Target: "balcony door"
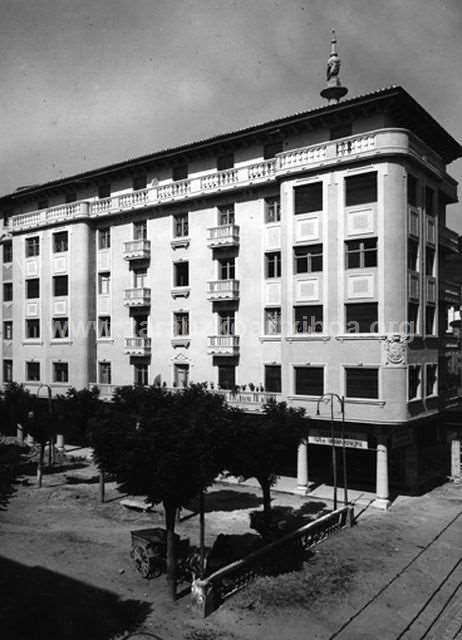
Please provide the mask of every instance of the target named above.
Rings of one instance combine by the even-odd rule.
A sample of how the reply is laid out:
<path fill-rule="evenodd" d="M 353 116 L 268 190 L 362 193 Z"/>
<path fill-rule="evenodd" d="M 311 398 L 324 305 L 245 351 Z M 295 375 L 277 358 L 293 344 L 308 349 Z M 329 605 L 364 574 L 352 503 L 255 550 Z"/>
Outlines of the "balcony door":
<path fill-rule="evenodd" d="M 227 365 L 219 365 L 218 368 L 218 383 L 221 389 L 233 389 L 235 386 L 235 366 Z"/>

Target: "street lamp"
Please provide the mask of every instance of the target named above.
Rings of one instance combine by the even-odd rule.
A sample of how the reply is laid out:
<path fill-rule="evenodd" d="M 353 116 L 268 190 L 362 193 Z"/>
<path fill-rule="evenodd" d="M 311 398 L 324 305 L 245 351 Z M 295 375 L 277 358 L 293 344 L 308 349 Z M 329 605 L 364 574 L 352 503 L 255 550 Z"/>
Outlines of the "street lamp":
<path fill-rule="evenodd" d="M 348 504 L 347 472 L 346 459 L 345 434 L 345 401 L 343 396 L 331 392 L 323 394 L 318 400 L 317 403 L 316 415 L 319 416 L 320 412 L 319 407 L 324 398 L 329 397 L 331 406 L 331 417 L 330 421 L 331 431 L 332 453 L 332 461 L 333 479 L 334 491 L 333 495 L 334 511 L 337 507 L 337 464 L 335 444 L 334 423 L 334 398 L 339 402 L 342 419 L 342 454 L 343 470 L 344 492 L 344 506 Z"/>

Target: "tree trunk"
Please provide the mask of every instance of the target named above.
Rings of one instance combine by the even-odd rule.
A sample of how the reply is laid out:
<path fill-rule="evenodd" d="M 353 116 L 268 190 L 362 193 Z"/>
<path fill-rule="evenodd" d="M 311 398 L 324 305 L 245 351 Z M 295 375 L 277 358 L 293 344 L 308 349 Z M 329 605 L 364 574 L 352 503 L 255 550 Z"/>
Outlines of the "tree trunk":
<path fill-rule="evenodd" d="M 257 478 L 260 484 L 262 489 L 263 499 L 263 516 L 265 533 L 269 532 L 271 524 L 271 490 L 269 481 L 265 478 Z"/>
<path fill-rule="evenodd" d="M 205 511 L 204 490 L 201 490 L 200 495 L 200 578 L 203 579 L 205 574 Z"/>
<path fill-rule="evenodd" d="M 39 488 L 43 487 L 42 486 L 42 477 L 43 463 L 45 450 L 45 446 L 43 442 L 40 445 L 39 452 L 39 456 L 37 464 L 37 483 Z"/>
<path fill-rule="evenodd" d="M 168 591 L 171 598 L 174 602 L 176 599 L 176 559 L 175 538 L 175 534 L 174 530 L 175 526 L 175 517 L 177 509 L 176 505 L 168 505 L 164 502 L 167 536 L 167 554 L 166 561 L 167 579 Z"/>

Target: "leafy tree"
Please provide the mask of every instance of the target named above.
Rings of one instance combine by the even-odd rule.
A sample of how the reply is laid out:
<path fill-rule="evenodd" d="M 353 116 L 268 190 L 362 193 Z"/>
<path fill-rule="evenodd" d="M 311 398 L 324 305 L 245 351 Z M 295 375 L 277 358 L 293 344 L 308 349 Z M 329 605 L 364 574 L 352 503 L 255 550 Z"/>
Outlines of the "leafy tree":
<path fill-rule="evenodd" d="M 174 530 L 176 512 L 210 485 L 218 473 L 222 470 L 225 457 L 225 434 L 229 426 L 230 411 L 220 395 L 207 392 L 202 385 L 191 385 L 183 390 L 174 392 L 152 387 L 143 390 L 139 388 L 119 390 L 113 406 L 108 406 L 93 431 L 93 443 L 97 462 L 101 468 L 115 475 L 122 488 L 130 493 L 146 495 L 154 504 L 163 503 L 167 536 L 167 582 L 172 599 L 176 597 L 176 566 Z"/>
<path fill-rule="evenodd" d="M 275 483 L 278 477 L 276 471 L 282 459 L 286 459 L 290 455 L 296 455 L 297 448 L 308 432 L 308 420 L 304 418 L 304 409 L 289 408 L 285 402 L 278 403 L 272 399 L 264 407 L 263 413 L 257 416 L 235 411 L 232 429 L 229 432 L 227 445 L 228 457 L 226 469 L 230 474 L 246 478 L 255 477 L 262 488 L 264 528 L 268 532 L 271 522 L 271 488 Z"/>
<path fill-rule="evenodd" d="M 17 425 L 20 424 L 24 426 L 28 419 L 29 412 L 33 410 L 35 398 L 23 385 L 14 382 L 7 385 L 3 394 L 2 405 L 3 427 L 7 433 L 16 434 Z"/>
<path fill-rule="evenodd" d="M 77 390 L 74 388 L 69 389 L 66 396 L 58 396 L 53 402 L 53 411 L 56 417 L 58 432 L 65 434 L 65 439 L 73 444 L 84 446 L 88 446 L 90 442 L 90 424 L 92 420 L 96 420 L 102 409 L 103 402 L 99 399 L 99 391 L 96 386 L 91 389 L 87 389 Z"/>

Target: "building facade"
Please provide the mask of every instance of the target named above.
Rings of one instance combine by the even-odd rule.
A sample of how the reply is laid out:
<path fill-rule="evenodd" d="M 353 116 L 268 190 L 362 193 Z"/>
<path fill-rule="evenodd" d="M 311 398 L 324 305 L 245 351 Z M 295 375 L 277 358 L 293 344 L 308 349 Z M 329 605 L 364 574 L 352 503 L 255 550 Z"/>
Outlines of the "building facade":
<path fill-rule="evenodd" d="M 330 405 L 318 400 L 326 393 L 339 394 L 334 408 L 334 429 L 339 435 L 342 419 L 352 478 L 357 467 L 377 479 L 377 504 L 387 506 L 391 483 L 420 484 L 419 438 L 438 441 L 438 421 L 444 410 L 457 404 L 461 395 L 459 335 L 461 272 L 458 235 L 446 227 L 445 205 L 457 202 L 457 186 L 445 166 L 462 155 L 461 146 L 401 88 L 393 87 L 333 105 L 41 185 L 23 188 L 1 199 L 3 217 L 2 382 L 17 381 L 32 389 L 47 383 L 55 394 L 96 384 L 107 397 L 115 386 L 156 383 L 178 388 L 190 382 L 204 382 L 246 410 L 258 412 L 269 395 L 304 408 L 313 421 L 312 435 L 287 467 L 305 490 L 309 485 L 311 467 L 327 465 L 324 453 L 330 440 Z"/>

